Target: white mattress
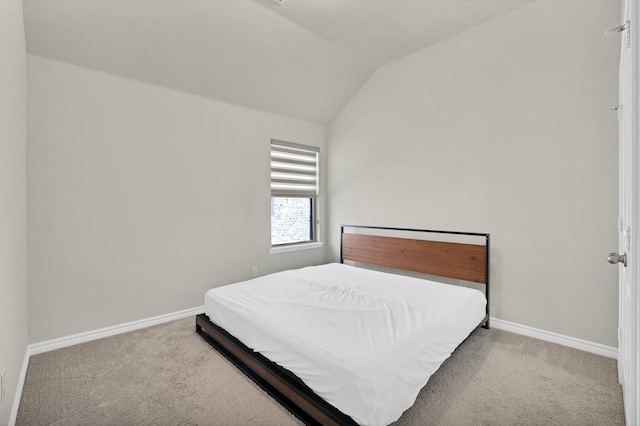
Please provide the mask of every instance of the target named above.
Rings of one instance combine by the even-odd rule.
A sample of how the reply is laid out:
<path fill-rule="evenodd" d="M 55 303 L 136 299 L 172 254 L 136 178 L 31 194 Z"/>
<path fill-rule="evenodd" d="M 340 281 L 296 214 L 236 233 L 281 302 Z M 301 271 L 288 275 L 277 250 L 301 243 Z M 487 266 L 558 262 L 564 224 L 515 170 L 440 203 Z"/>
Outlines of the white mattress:
<path fill-rule="evenodd" d="M 396 420 L 413 404 L 418 393 L 441 364 L 484 318 L 486 301 L 484 294 L 476 290 L 334 263 L 281 272 L 210 290 L 205 294 L 205 313 L 211 321 L 229 332 L 249 347 L 294 373 L 318 395 L 362 425 L 386 425 Z"/>

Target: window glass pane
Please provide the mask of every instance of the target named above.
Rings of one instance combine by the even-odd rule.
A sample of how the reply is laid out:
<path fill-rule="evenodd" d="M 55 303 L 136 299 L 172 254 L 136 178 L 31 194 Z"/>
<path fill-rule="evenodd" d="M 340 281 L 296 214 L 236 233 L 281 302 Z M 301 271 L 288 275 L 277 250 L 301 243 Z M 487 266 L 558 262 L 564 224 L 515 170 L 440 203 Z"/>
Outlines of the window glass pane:
<path fill-rule="evenodd" d="M 312 198 L 284 197 L 272 197 L 271 202 L 271 241 L 272 245 L 287 244 L 312 241 Z"/>

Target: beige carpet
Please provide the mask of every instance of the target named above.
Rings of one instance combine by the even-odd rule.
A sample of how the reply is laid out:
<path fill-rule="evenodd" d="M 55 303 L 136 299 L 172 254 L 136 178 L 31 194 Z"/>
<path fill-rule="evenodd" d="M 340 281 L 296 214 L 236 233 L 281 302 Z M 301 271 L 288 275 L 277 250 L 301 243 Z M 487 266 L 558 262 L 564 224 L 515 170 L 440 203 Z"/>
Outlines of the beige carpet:
<path fill-rule="evenodd" d="M 194 332 L 194 317 L 34 356 L 30 359 L 16 425 L 123 425 L 295 425 L 300 423 L 212 348 Z M 395 424 L 400 425 L 624 425 L 621 388 L 617 382 L 616 361 L 595 355 L 498 330 L 478 329 L 432 377 L 413 405 Z"/>

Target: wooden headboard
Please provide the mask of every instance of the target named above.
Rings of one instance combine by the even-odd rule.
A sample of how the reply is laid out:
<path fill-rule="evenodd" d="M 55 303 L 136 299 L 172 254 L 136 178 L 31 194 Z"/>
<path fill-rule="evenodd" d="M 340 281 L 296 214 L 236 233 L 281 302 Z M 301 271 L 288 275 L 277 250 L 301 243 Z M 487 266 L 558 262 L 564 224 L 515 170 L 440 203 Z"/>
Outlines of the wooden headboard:
<path fill-rule="evenodd" d="M 486 328 L 488 328 L 489 308 L 489 246 L 490 238 L 489 234 L 464 232 L 448 231 L 351 225 L 341 225 L 341 242 L 340 263 L 346 260 L 445 277 L 485 284 L 485 294 L 487 301 L 487 307 Z M 369 231 L 401 231 L 401 233 L 425 233 L 456 236 L 482 237 L 485 244 L 475 244 L 382 236 L 363 233 Z M 348 232 L 349 229 L 358 230 L 358 232 Z"/>

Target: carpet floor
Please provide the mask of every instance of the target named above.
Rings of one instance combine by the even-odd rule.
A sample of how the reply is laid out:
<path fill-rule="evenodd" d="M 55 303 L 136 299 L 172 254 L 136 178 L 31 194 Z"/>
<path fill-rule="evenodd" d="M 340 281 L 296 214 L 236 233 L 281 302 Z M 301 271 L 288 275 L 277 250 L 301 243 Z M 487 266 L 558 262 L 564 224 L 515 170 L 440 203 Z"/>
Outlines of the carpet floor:
<path fill-rule="evenodd" d="M 167 426 L 248 425 L 300 425 L 299 421 L 220 355 L 195 333 L 195 318 L 189 318 L 37 355 L 30 358 L 16 422 L 18 426 L 57 425 L 93 425 L 118 426 L 141 425 Z M 394 425 L 400 426 L 419 425 L 625 425 L 621 388 L 617 380 L 616 360 L 495 329 L 478 329 L 465 341 L 431 378 L 414 403 Z"/>

